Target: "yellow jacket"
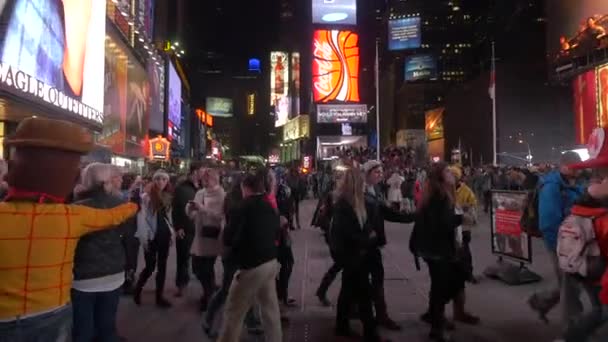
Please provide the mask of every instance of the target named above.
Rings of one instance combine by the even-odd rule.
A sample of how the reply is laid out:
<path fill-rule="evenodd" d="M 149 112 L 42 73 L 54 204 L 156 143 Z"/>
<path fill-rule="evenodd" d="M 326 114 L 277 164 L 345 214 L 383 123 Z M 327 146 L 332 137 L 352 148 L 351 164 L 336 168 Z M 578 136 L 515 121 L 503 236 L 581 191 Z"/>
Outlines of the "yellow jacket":
<path fill-rule="evenodd" d="M 466 229 L 475 223 L 477 219 L 476 215 L 477 201 L 476 197 L 473 192 L 465 183 L 461 183 L 456 190 L 456 205 L 461 208 L 466 209 L 464 214 L 468 216 L 467 222 L 474 222 L 471 224 L 463 224 L 463 227 Z"/>
<path fill-rule="evenodd" d="M 70 302 L 70 292 L 72 284 L 72 272 L 75 249 L 79 238 L 87 233 L 116 226 L 135 214 L 138 206 L 130 203 L 111 209 L 103 210 L 74 205 L 54 204 L 41 204 L 26 202 L 1 202 L 0 207 L 0 321 L 5 321 L 46 312 L 63 306 Z"/>

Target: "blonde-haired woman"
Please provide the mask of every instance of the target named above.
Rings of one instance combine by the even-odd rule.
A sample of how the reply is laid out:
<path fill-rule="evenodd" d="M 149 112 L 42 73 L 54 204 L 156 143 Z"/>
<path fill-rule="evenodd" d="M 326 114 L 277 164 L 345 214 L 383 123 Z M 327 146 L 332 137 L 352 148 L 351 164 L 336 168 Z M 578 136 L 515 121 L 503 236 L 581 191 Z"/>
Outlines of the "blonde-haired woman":
<path fill-rule="evenodd" d="M 216 288 L 214 267 L 216 261 L 222 250 L 222 244 L 220 237 L 224 221 L 224 203 L 226 195 L 223 189 L 220 185 L 220 179 L 218 171 L 214 169 L 206 169 L 203 174 L 202 181 L 203 189 L 198 191 L 193 202 L 186 207 L 186 211 L 189 217 L 194 220 L 195 226 L 195 234 L 191 249 L 192 259 L 192 266 L 195 274 L 203 287 L 204 293 L 200 305 L 201 311 L 205 311 L 212 295 Z"/>
<path fill-rule="evenodd" d="M 124 268 L 125 262 L 125 253 L 121 241 L 121 235 L 128 227 L 128 221 L 115 229 L 106 230 L 89 234 L 81 238 L 78 242 L 74 258 L 73 273 L 74 279 L 72 285 L 71 296 L 73 311 L 73 329 L 72 336 L 74 342 L 98 340 L 103 341 L 112 341 L 117 340 L 116 327 L 116 315 L 121 291 L 121 287 L 125 280 Z M 101 209 L 117 207 L 125 202 L 118 196 L 114 195 L 115 185 L 112 180 L 117 168 L 109 164 L 91 163 L 82 171 L 81 180 L 81 191 L 77 196 L 75 204 Z"/>
<path fill-rule="evenodd" d="M 357 303 L 363 325 L 365 341 L 381 341 L 378 332 L 372 309 L 372 291 L 367 260 L 368 252 L 377 237 L 374 232 L 366 227 L 367 215 L 364 197 L 364 179 L 359 170 L 351 168 L 344 172 L 343 176 L 339 181 L 336 193 L 336 202 L 333 208 L 333 218 L 331 230 L 330 245 L 337 262 L 343 265 L 342 284 L 338 300 L 335 335 L 350 337 L 354 335 L 349 324 L 350 303 Z"/>
<path fill-rule="evenodd" d="M 137 305 L 141 305 L 141 295 L 144 285 L 156 269 L 156 303 L 158 307 L 165 308 L 171 307 L 171 303 L 166 300 L 163 295 L 165 282 L 167 261 L 170 247 L 174 233 L 172 226 L 171 215 L 171 203 L 172 197 L 169 188 L 169 176 L 164 170 L 158 170 L 153 176 L 151 186 L 147 188 L 141 199 L 141 209 L 137 218 L 137 230 L 136 235 L 144 249 L 145 267 L 142 271 L 137 282 L 134 294 L 134 300 Z"/>

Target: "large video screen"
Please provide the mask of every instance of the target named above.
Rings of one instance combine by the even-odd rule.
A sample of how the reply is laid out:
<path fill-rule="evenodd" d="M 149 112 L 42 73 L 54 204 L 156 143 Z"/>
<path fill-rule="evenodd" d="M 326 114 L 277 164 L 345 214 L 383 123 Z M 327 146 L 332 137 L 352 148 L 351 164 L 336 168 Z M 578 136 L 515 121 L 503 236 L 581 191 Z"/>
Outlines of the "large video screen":
<path fill-rule="evenodd" d="M 433 109 L 425 112 L 425 129 L 427 141 L 439 140 L 444 138 L 444 132 L 443 119 L 444 107 Z"/>
<path fill-rule="evenodd" d="M 127 108 L 126 121 L 126 153 L 130 156 L 144 157 L 145 151 L 143 150 L 145 137 L 148 131 L 149 123 L 149 113 L 150 109 L 149 102 L 149 93 L 150 85 L 149 85 L 147 72 L 143 66 L 137 60 L 133 59 L 129 61 L 128 76 Z"/>
<path fill-rule="evenodd" d="M 596 49 L 608 47 L 608 1 L 602 0 L 552 0 L 547 2 L 547 15 L 548 19 L 547 38 L 547 44 L 549 55 L 554 60 L 566 59 L 585 55 Z"/>
<path fill-rule="evenodd" d="M 105 18 L 106 4 L 105 0 L 59 1 L 40 1 L 9 0 L 0 2 L 2 14 L 0 21 L 2 39 L 0 43 L 0 88 L 17 96 L 46 105 L 57 107 L 101 127 L 103 120 L 104 92 L 104 70 Z"/>
<path fill-rule="evenodd" d="M 340 24 L 345 25 L 357 25 L 357 20 L 356 16 L 357 8 L 356 0 L 312 0 L 313 23 L 318 24 L 329 24 L 336 25 Z"/>
<path fill-rule="evenodd" d="M 227 98 L 211 97 L 206 97 L 206 112 L 211 115 L 215 117 L 233 117 L 233 103 L 232 99 Z"/>
<path fill-rule="evenodd" d="M 149 129 L 155 132 L 160 133 L 164 131 L 164 125 L 165 79 L 165 71 L 164 67 L 157 65 L 154 61 L 150 60 L 148 64 L 147 69 L 150 87 L 149 91 L 146 93 L 149 93 L 150 116 L 149 121 Z"/>
<path fill-rule="evenodd" d="M 173 65 L 169 60 L 168 65 L 168 91 L 167 102 L 168 120 L 173 124 L 170 126 L 175 128 L 173 129 L 179 129 L 181 126 L 181 93 L 182 87 L 181 80 L 178 75 Z"/>
<path fill-rule="evenodd" d="M 271 94 L 271 105 L 274 109 L 275 117 L 275 127 L 283 126 L 289 118 L 291 106 L 289 95 L 289 55 L 287 52 L 276 51 L 272 52 L 270 57 L 271 63 L 271 73 L 270 77 L 271 87 L 270 86 Z"/>
<path fill-rule="evenodd" d="M 577 144 L 585 144 L 592 131 L 597 127 L 597 86 L 596 71 L 592 70 L 579 75 L 573 80 L 572 87 L 573 92 L 574 108 L 575 135 Z"/>
<path fill-rule="evenodd" d="M 427 54 L 421 55 L 415 55 L 406 57 L 405 62 L 405 80 L 408 81 L 431 80 L 435 80 L 438 78 L 437 65 L 437 60 L 433 55 Z"/>
<path fill-rule="evenodd" d="M 128 78 L 128 49 L 121 39 L 112 36 L 108 36 L 106 42 L 105 65 L 105 85 L 104 108 L 104 116 L 102 133 L 99 138 L 99 143 L 104 145 L 111 149 L 114 153 L 121 154 L 125 154 L 126 126 L 127 98 Z"/>
<path fill-rule="evenodd" d="M 368 112 L 367 105 L 317 105 L 317 123 L 367 123 L 367 116 Z"/>
<path fill-rule="evenodd" d="M 412 49 L 419 48 L 421 44 L 421 40 L 420 17 L 408 17 L 410 18 L 390 19 L 388 25 L 388 31 L 389 37 L 388 41 L 389 49 L 393 51 L 398 50 Z"/>
<path fill-rule="evenodd" d="M 360 102 L 358 81 L 359 73 L 359 56 L 358 35 L 351 31 L 325 30 L 316 30 L 314 33 L 313 46 L 313 89 L 314 101 L 322 103 L 335 102 Z"/>

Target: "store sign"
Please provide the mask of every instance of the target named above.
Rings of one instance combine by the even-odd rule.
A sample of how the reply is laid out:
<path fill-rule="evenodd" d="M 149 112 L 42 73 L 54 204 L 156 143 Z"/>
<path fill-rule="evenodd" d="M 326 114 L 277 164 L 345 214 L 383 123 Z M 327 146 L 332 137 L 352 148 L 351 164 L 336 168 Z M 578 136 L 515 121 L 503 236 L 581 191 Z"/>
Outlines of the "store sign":
<path fill-rule="evenodd" d="M 157 138 L 151 139 L 149 143 L 150 147 L 149 159 L 154 160 L 165 160 L 163 161 L 169 160 L 170 156 L 170 150 L 171 142 L 162 136 L 158 136 Z"/>
<path fill-rule="evenodd" d="M 367 105 L 317 105 L 317 123 L 367 123 L 367 116 L 368 112 Z"/>
<path fill-rule="evenodd" d="M 359 73 L 359 58 L 358 35 L 351 31 L 325 30 L 316 30 L 314 33 L 313 48 L 313 87 L 314 101 L 324 103 L 336 101 L 337 102 L 360 102 L 359 93 L 358 81 Z"/>
<path fill-rule="evenodd" d="M 345 136 L 351 136 L 353 135 L 353 131 L 352 126 L 348 123 L 342 123 L 341 125 L 342 131 L 342 135 Z"/>
<path fill-rule="evenodd" d="M 305 169 L 310 169 L 312 166 L 312 157 L 310 156 L 304 156 L 303 159 L 302 167 Z"/>
<path fill-rule="evenodd" d="M 308 138 L 310 135 L 310 121 L 308 115 L 300 115 L 295 118 L 288 121 L 285 125 L 283 129 L 283 140 L 288 141 L 295 140 L 303 138 Z"/>
<path fill-rule="evenodd" d="M 256 102 L 255 93 L 251 93 L 247 95 L 247 114 L 250 115 L 254 115 L 255 113 L 255 109 L 256 105 L 255 100 Z"/>
<path fill-rule="evenodd" d="M 27 1 L 7 0 L 1 2 L 2 14 L 0 21 L 2 36 L 0 42 L 0 88 L 17 96 L 45 106 L 51 106 L 84 119 L 101 129 L 103 121 L 104 99 L 104 65 L 106 10 L 106 1 L 87 1 L 72 3 L 68 6 L 61 1 Z M 64 59 L 67 51 L 74 51 L 79 57 L 67 63 Z M 78 16 L 77 20 L 67 20 L 64 18 L 73 18 Z M 70 34 L 65 34 L 68 29 Z"/>

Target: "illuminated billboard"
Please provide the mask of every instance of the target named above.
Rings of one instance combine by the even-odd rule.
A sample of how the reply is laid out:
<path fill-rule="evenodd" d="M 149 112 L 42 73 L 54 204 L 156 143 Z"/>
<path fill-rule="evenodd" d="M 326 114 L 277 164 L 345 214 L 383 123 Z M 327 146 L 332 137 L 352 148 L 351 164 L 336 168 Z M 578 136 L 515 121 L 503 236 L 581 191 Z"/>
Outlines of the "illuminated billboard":
<path fill-rule="evenodd" d="M 358 81 L 359 71 L 359 58 L 358 35 L 351 31 L 325 30 L 316 30 L 314 33 L 313 46 L 313 89 L 314 101 L 322 103 L 335 102 L 360 102 Z"/>
<path fill-rule="evenodd" d="M 233 117 L 233 103 L 232 99 L 227 98 L 211 97 L 206 97 L 206 112 L 211 115 L 215 117 Z"/>
<path fill-rule="evenodd" d="M 317 105 L 317 123 L 367 123 L 367 116 L 368 112 L 367 105 Z"/>
<path fill-rule="evenodd" d="M 443 119 L 444 107 L 434 109 L 430 110 L 425 113 L 425 129 L 427 141 L 432 141 L 442 139 L 444 138 L 444 132 Z"/>
<path fill-rule="evenodd" d="M 388 30 L 389 38 L 388 40 L 389 50 L 395 51 L 396 50 L 415 49 L 420 47 L 421 43 L 420 17 L 407 17 L 409 18 L 390 19 L 388 23 Z"/>
<path fill-rule="evenodd" d="M 604 127 L 608 127 L 608 64 L 597 69 L 598 95 L 598 108 L 599 126 Z"/>
<path fill-rule="evenodd" d="M 357 25 L 357 20 L 356 15 L 357 9 L 356 0 L 312 0 L 313 23 L 317 24 L 348 25 Z"/>
<path fill-rule="evenodd" d="M 608 1 L 592 0 L 552 0 L 547 2 L 547 45 L 550 58 L 557 60 L 566 60 L 570 58 L 586 55 L 594 50 L 608 47 Z"/>
<path fill-rule="evenodd" d="M 406 57 L 405 62 L 405 80 L 408 81 L 431 80 L 435 80 L 438 78 L 437 65 L 437 60 L 433 55 L 427 54 L 421 55 L 415 55 Z"/>
<path fill-rule="evenodd" d="M 574 103 L 575 123 L 575 130 L 576 142 L 579 144 L 585 144 L 592 131 L 597 127 L 597 91 L 597 86 L 596 71 L 592 70 L 577 76 L 573 81 L 572 87 Z"/>
<path fill-rule="evenodd" d="M 289 96 L 289 56 L 287 52 L 282 52 L 276 51 L 271 53 L 271 73 L 270 77 L 271 85 L 270 89 L 271 91 L 271 106 L 274 107 L 275 119 L 275 127 L 283 126 L 289 118 L 290 108 L 291 106 Z"/>
<path fill-rule="evenodd" d="M 291 54 L 291 78 L 292 86 L 291 84 L 292 94 L 292 99 L 291 101 L 293 110 L 293 114 L 296 115 L 300 114 L 300 84 L 301 80 L 300 69 L 300 54 L 296 52 Z"/>
<path fill-rule="evenodd" d="M 2 2 L 2 17 L 0 21 L 4 35 L 0 41 L 0 88 L 18 97 L 61 110 L 101 128 L 103 121 L 104 93 L 104 63 L 106 2 L 102 0 L 76 1 L 31 1 L 10 0 Z"/>
<path fill-rule="evenodd" d="M 171 124 L 170 126 L 173 130 L 177 129 L 178 131 L 181 127 L 181 104 L 182 98 L 181 93 L 182 87 L 181 80 L 175 68 L 172 63 L 168 60 L 168 89 L 167 104 L 168 118 Z"/>

